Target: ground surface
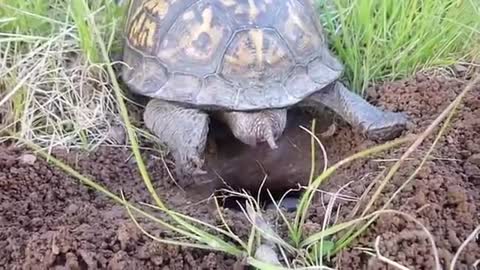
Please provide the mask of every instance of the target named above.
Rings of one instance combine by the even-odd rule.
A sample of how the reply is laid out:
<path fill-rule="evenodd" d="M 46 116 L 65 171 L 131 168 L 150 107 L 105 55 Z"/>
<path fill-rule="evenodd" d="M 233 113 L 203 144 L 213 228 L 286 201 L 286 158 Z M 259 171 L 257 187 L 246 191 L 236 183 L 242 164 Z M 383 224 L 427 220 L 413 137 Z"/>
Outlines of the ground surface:
<path fill-rule="evenodd" d="M 48 165 L 41 159 L 32 160 L 30 152 L 6 146 L 0 146 L 0 269 L 232 269 L 236 259 L 222 254 L 172 247 L 153 242 L 138 231 L 121 207 L 112 203 L 102 195 L 81 185 L 77 180 L 66 176 L 63 172 Z M 480 222 L 480 89 L 477 88 L 467 97 L 447 134 L 440 142 L 431 159 L 417 177 L 392 203 L 392 207 L 418 219 L 433 235 L 443 269 L 447 269 L 452 258 L 462 243 Z M 392 269 L 366 253 L 364 248 L 372 248 L 376 237 L 381 236 L 380 249 L 383 255 L 412 269 L 433 269 L 432 247 L 419 226 L 399 215 L 385 215 L 365 234 L 335 260 L 338 269 Z M 452 101 L 465 85 L 464 78 L 454 79 L 442 75 L 432 76 L 418 75 L 412 79 L 370 88 L 371 101 L 388 109 L 405 111 L 414 121 L 408 132 L 420 132 Z M 138 175 L 136 167 L 127 149 L 105 148 L 89 155 L 56 153 L 56 155 L 116 193 L 122 188 L 129 200 L 152 202 Z M 210 205 L 196 202 L 199 192 L 184 193 L 170 180 L 160 160 L 145 154 L 159 195 L 172 207 L 214 224 L 221 224 Z M 397 148 L 369 161 L 363 160 L 351 164 L 331 178 L 323 189 L 334 192 L 344 185 L 349 184 L 341 193 L 357 199 L 379 173 L 403 152 Z M 372 144 L 341 123 L 334 136 L 321 140 L 327 149 L 330 164 Z M 480 259 L 480 240 L 475 240 L 466 246 L 458 260 L 458 269 L 472 269 L 476 260 Z M 396 188 L 402 184 L 419 162 L 407 162 L 386 188 L 381 202 L 385 202 Z M 318 201 L 309 218 L 308 225 L 312 231 L 323 223 L 325 212 L 323 201 Z M 334 214 L 341 219 L 349 215 L 355 202 L 338 199 L 334 208 Z M 241 219 L 241 214 L 231 212 L 228 217 L 234 230 L 242 236 L 247 232 L 246 222 Z M 154 235 L 165 236 L 164 232 L 153 224 L 146 223 L 145 228 Z M 433 141 L 432 136 L 414 156 L 419 157 Z M 249 170 L 241 170 L 248 179 Z M 308 160 L 308 150 L 304 161 Z M 293 170 L 289 173 L 302 173 Z"/>

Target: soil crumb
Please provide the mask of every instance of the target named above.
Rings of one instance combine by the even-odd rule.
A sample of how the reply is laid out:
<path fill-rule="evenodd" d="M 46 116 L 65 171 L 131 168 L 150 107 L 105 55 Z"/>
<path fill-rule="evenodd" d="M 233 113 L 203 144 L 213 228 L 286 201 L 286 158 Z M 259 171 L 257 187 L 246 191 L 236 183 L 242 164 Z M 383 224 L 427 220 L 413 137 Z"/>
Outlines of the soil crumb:
<path fill-rule="evenodd" d="M 140 232 L 122 207 L 95 190 L 88 188 L 75 179 L 26 150 L 12 146 L 2 145 L 0 151 L 0 269 L 234 269 L 238 259 L 218 252 L 177 247 L 155 242 Z M 408 215 L 424 226 L 433 237 L 442 269 L 447 269 L 461 245 L 480 223 L 480 93 L 477 87 L 465 98 L 446 133 L 440 140 L 432 155 L 418 175 L 391 203 L 390 208 Z M 375 240 L 379 237 L 379 252 L 385 257 L 411 269 L 436 269 L 431 240 L 420 226 L 404 215 L 384 214 L 359 238 L 329 263 L 339 269 L 394 269 L 375 257 Z M 454 99 L 467 83 L 468 78 L 457 78 L 441 74 L 420 73 L 410 79 L 371 87 L 368 92 L 370 102 L 389 110 L 407 112 L 413 123 L 405 133 L 420 133 Z M 406 149 L 403 147 L 388 151 L 371 159 L 353 162 L 336 173 L 321 189 L 327 194 L 338 193 L 332 212 L 327 215 L 325 196 L 318 196 L 306 223 L 314 231 L 320 229 L 326 217 L 330 224 L 337 223 L 349 218 L 358 199 L 384 170 L 392 165 Z M 116 194 L 123 192 L 128 201 L 154 203 L 142 181 L 133 158 L 127 149 L 104 146 L 90 154 L 55 150 L 55 156 Z M 158 194 L 169 207 L 214 225 L 220 225 L 221 221 L 211 202 L 207 200 L 209 189 L 200 192 L 201 187 L 183 191 L 172 180 L 167 170 L 169 162 L 153 151 L 145 151 L 143 155 Z M 329 164 L 374 144 L 340 121 L 334 135 L 321 139 L 327 150 Z M 374 206 L 378 208 L 385 203 L 414 170 L 434 139 L 432 135 L 421 147 L 386 186 L 382 196 Z M 456 269 L 472 269 L 480 257 L 480 242 L 475 240 L 465 246 L 457 261 Z M 249 227 L 241 212 L 226 209 L 226 221 L 234 232 L 242 237 L 249 235 Z M 143 227 L 154 236 L 165 237 L 171 234 L 156 224 L 143 218 L 138 218 Z"/>

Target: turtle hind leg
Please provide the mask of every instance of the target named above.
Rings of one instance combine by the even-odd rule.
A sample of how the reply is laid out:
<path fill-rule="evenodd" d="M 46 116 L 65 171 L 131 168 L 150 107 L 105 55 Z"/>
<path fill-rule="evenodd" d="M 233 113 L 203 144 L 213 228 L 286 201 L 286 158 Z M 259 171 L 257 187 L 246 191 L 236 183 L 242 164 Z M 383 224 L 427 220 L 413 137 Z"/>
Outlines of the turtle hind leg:
<path fill-rule="evenodd" d="M 166 101 L 155 99 L 151 99 L 147 104 L 144 113 L 144 120 L 146 127 L 153 132 L 160 142 L 167 146 L 175 160 L 176 167 L 176 171 L 181 186 L 186 186 L 191 184 L 193 177 L 207 173 L 202 169 L 204 161 L 203 157 L 206 145 L 208 133 L 209 118 L 207 114 L 197 109 L 182 107 Z"/>
<path fill-rule="evenodd" d="M 228 125 L 234 136 L 242 142 L 248 145 L 255 146 L 260 142 L 266 142 L 273 149 L 277 148 L 276 141 L 282 134 L 285 128 L 287 120 L 287 109 L 268 109 L 270 110 L 265 110 L 249 112 L 237 111 L 219 111 L 214 114 L 216 118 Z"/>
<path fill-rule="evenodd" d="M 348 123 L 355 128 L 359 128 L 362 133 L 368 138 L 374 140 L 389 140 L 399 136 L 406 127 L 408 120 L 404 113 L 400 113 L 387 111 L 383 111 L 379 108 L 369 103 L 361 97 L 347 89 L 342 83 L 337 81 L 312 95 L 299 105 L 304 106 L 326 106 L 336 113 Z"/>

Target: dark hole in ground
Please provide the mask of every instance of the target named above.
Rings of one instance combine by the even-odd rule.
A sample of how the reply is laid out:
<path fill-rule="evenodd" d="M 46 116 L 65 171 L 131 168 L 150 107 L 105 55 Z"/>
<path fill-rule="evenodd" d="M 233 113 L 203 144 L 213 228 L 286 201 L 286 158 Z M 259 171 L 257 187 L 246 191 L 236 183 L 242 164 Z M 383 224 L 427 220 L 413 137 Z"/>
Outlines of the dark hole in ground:
<path fill-rule="evenodd" d="M 210 141 L 207 148 L 206 165 L 210 177 L 215 179 L 215 189 L 227 188 L 240 192 L 245 191 L 254 198 L 260 198 L 260 203 L 265 206 L 271 204 L 271 197 L 278 202 L 283 197 L 287 198 L 285 202 L 292 201 L 302 195 L 302 190 L 298 185 L 307 186 L 311 171 L 311 134 L 299 127 L 301 126 L 311 131 L 312 123 L 312 116 L 307 112 L 296 109 L 291 109 L 288 114 L 287 125 L 282 136 L 277 142 L 278 148 L 273 150 L 265 142 L 254 147 L 245 144 L 237 140 L 226 125 L 212 119 L 210 127 Z M 325 111 L 324 115 L 317 117 L 315 130 L 317 135 L 327 130 L 332 122 L 333 116 L 330 111 Z M 219 196 L 226 195 L 223 206 L 234 209 L 239 210 L 238 202 L 243 205 L 244 199 L 238 196 L 228 196 L 232 194 L 219 191 Z M 317 174 L 323 165 L 322 155 L 320 147 L 315 143 L 315 148 L 317 159 L 316 170 Z M 290 203 L 284 205 L 291 209 Z"/>
<path fill-rule="evenodd" d="M 252 193 L 248 192 L 249 195 L 256 199 L 258 198 L 261 209 L 272 209 L 276 206 L 272 202 L 272 197 L 278 205 L 279 201 L 283 202 L 279 206 L 284 210 L 291 212 L 296 210 L 296 205 L 301 196 L 304 193 L 300 191 L 292 191 L 287 194 L 284 192 L 276 192 L 274 193 L 260 192 L 260 194 L 257 192 Z M 226 208 L 231 209 L 236 211 L 240 211 L 244 210 L 246 205 L 247 199 L 241 196 L 232 195 L 228 192 L 218 190 L 214 192 L 217 197 L 222 198 L 220 201 L 220 206 Z"/>

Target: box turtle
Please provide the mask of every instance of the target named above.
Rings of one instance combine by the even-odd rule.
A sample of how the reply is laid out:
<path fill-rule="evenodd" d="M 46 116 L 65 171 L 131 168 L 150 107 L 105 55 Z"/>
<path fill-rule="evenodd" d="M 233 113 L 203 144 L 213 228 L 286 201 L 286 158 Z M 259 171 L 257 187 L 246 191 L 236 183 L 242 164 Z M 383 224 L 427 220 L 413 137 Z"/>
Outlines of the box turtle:
<path fill-rule="evenodd" d="M 144 113 L 145 124 L 171 152 L 175 160 L 178 173 L 183 176 L 204 174 L 203 159 L 209 126 L 209 116 L 224 122 L 240 141 L 249 145 L 265 142 L 272 148 L 276 147 L 276 141 L 285 129 L 287 109 L 293 106 L 300 106 L 321 112 L 320 108 L 329 108 L 353 127 L 358 129 L 371 139 L 389 139 L 399 136 L 406 126 L 407 119 L 403 113 L 382 111 L 348 89 L 338 80 L 343 71 L 343 66 L 328 49 L 325 37 L 312 0 L 131 0 L 126 21 L 124 50 L 123 55 L 122 79 L 131 91 L 149 97 Z"/>

